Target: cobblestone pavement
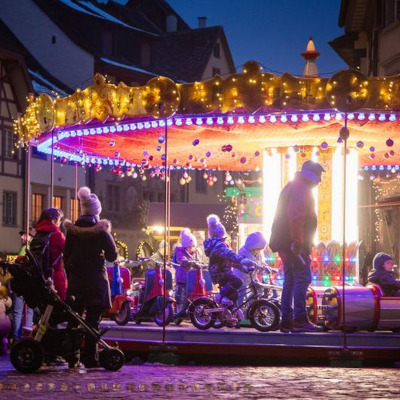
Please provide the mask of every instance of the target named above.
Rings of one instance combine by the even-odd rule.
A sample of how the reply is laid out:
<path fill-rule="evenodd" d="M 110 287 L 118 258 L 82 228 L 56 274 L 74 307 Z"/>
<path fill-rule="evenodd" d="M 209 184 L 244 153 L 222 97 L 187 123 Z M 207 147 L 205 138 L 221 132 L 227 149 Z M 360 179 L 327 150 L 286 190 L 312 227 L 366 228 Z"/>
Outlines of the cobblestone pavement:
<path fill-rule="evenodd" d="M 144 399 L 203 399 L 211 396 L 216 399 L 376 399 L 400 399 L 399 369 L 391 368 L 349 368 L 282 366 L 267 367 L 213 366 L 199 366 L 195 365 L 179 366 L 150 363 L 140 364 L 136 359 L 127 363 L 118 373 L 98 369 L 76 372 L 69 372 L 66 366 L 42 368 L 37 374 L 23 375 L 14 370 L 7 356 L 0 356 L 0 399 L 49 399 L 55 396 L 59 399 L 87 399 L 106 398 L 121 399 L 125 398 Z"/>

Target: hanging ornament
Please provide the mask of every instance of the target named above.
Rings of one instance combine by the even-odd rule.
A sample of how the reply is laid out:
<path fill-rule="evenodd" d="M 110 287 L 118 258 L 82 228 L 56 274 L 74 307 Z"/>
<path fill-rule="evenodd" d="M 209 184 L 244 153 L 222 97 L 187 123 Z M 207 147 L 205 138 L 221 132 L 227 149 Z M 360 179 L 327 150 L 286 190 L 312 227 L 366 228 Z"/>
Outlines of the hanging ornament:
<path fill-rule="evenodd" d="M 189 160 L 193 160 L 194 156 L 193 158 L 193 155 L 189 155 L 188 158 Z"/>
<path fill-rule="evenodd" d="M 153 178 L 155 177 L 155 172 L 153 171 L 151 172 L 150 173 L 150 177 Z"/>
<path fill-rule="evenodd" d="M 232 151 L 232 145 L 229 144 L 227 145 L 222 146 L 221 150 L 224 152 L 228 152 Z"/>
<path fill-rule="evenodd" d="M 164 154 L 161 155 L 161 160 L 165 161 L 166 157 L 166 155 Z"/>
<path fill-rule="evenodd" d="M 392 147 L 394 145 L 394 141 L 390 138 L 386 141 L 386 145 L 389 147 Z"/>
<path fill-rule="evenodd" d="M 199 162 L 200 160 L 200 163 L 204 164 L 206 162 L 205 158 L 200 158 Z"/>
<path fill-rule="evenodd" d="M 356 147 L 360 149 L 364 147 L 364 143 L 362 141 L 358 141 L 356 144 Z"/>
<path fill-rule="evenodd" d="M 290 159 L 291 157 L 292 156 L 288 153 L 285 154 L 285 159 Z"/>
<path fill-rule="evenodd" d="M 390 157 L 389 153 L 386 152 L 384 155 L 384 158 L 388 159 Z"/>
<path fill-rule="evenodd" d="M 146 181 L 147 179 L 146 175 L 143 174 L 141 178 L 143 180 L 141 181 Z"/>
<path fill-rule="evenodd" d="M 109 144 L 111 147 L 115 146 L 115 141 L 114 140 L 110 140 L 109 143 Z"/>
<path fill-rule="evenodd" d="M 293 150 L 294 152 L 298 153 L 300 150 L 299 146 L 295 145 L 294 147 L 293 145 Z"/>
<path fill-rule="evenodd" d="M 319 151 L 315 151 L 314 155 L 317 157 L 321 156 L 320 155 Z"/>
<path fill-rule="evenodd" d="M 302 158 L 305 158 L 306 157 L 306 153 L 304 152 L 302 152 L 301 155 Z"/>
<path fill-rule="evenodd" d="M 370 152 L 374 152 L 375 150 L 376 149 L 372 146 L 369 148 Z"/>
<path fill-rule="evenodd" d="M 116 152 L 114 153 L 115 157 L 119 157 L 120 155 L 120 153 L 118 152 Z"/>
<path fill-rule="evenodd" d="M 191 168 L 191 163 L 188 162 L 184 165 L 188 168 Z"/>
<path fill-rule="evenodd" d="M 178 162 L 177 158 L 176 160 L 175 158 L 173 161 L 174 164 L 177 164 Z"/>
<path fill-rule="evenodd" d="M 157 146 L 156 149 L 158 151 L 160 151 L 162 147 L 161 146 Z"/>
<path fill-rule="evenodd" d="M 373 153 L 372 152 L 369 156 L 370 159 L 374 159 L 375 158 L 375 154 Z"/>
<path fill-rule="evenodd" d="M 143 151 L 143 155 L 145 158 L 148 154 L 148 151 L 146 150 Z"/>
<path fill-rule="evenodd" d="M 158 138 L 158 142 L 161 144 L 163 144 L 165 141 L 165 137 L 162 135 L 161 134 Z"/>
<path fill-rule="evenodd" d="M 241 157 L 240 159 L 240 163 L 245 164 L 247 161 L 246 157 Z"/>
<path fill-rule="evenodd" d="M 182 176 L 179 181 L 180 184 L 183 185 L 187 182 L 186 181 Z"/>
<path fill-rule="evenodd" d="M 236 157 L 236 153 L 234 151 L 232 154 L 231 152 L 231 157 L 234 158 Z"/>
<path fill-rule="evenodd" d="M 203 174 L 203 178 L 206 179 L 208 178 L 208 175 L 205 171 Z"/>
<path fill-rule="evenodd" d="M 153 161 L 154 157 L 153 155 L 150 155 L 148 159 L 150 160 L 148 161 Z"/>
<path fill-rule="evenodd" d="M 322 142 L 320 146 L 322 150 L 323 149 L 324 150 L 328 148 L 328 144 L 325 140 L 324 142 Z"/>
<path fill-rule="evenodd" d="M 196 139 L 192 142 L 193 146 L 197 146 L 199 143 L 200 142 L 199 139 Z"/>
<path fill-rule="evenodd" d="M 210 157 L 211 156 L 211 152 L 209 150 L 206 154 L 206 157 Z"/>
<path fill-rule="evenodd" d="M 389 156 L 394 156 L 395 154 L 396 153 L 392 150 L 390 150 L 389 154 L 391 155 Z"/>
<path fill-rule="evenodd" d="M 261 152 L 257 151 L 253 154 L 257 157 L 261 154 L 259 153 Z"/>
<path fill-rule="evenodd" d="M 187 179 L 189 175 L 188 175 L 187 171 L 185 171 L 182 176 L 183 176 L 183 178 Z"/>

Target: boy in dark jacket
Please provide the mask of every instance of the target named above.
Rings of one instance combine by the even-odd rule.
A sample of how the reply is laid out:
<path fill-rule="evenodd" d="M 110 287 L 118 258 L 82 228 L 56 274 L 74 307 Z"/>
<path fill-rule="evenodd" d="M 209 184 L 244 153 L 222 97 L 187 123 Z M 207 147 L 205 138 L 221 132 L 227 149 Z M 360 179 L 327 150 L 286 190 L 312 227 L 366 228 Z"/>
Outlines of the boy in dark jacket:
<path fill-rule="evenodd" d="M 394 267 L 394 262 L 392 257 L 388 254 L 382 252 L 377 254 L 376 254 L 373 260 L 373 267 L 372 271 L 368 274 L 368 282 L 374 283 L 379 285 L 382 289 L 385 296 L 393 296 L 400 297 L 400 280 L 395 278 L 393 269 Z"/>
<path fill-rule="evenodd" d="M 81 187 L 78 192 L 82 214 L 74 225 L 70 221 L 64 224 L 67 231 L 64 254 L 65 265 L 68 281 L 67 297 L 73 296 L 75 300 L 72 307 L 80 314 L 86 311 L 85 321 L 94 328 L 98 329 L 103 311 L 111 308 L 110 288 L 105 264 L 105 260 L 112 262 L 117 259 L 117 249 L 111 233 L 111 225 L 109 221 L 98 219 L 101 212 L 101 204 L 96 195 L 91 193 L 90 189 L 86 187 Z M 85 339 L 85 357 L 83 361 L 86 368 L 99 367 L 95 340 L 88 334 Z M 75 366 L 78 360 L 69 360 L 70 368 Z"/>
<path fill-rule="evenodd" d="M 229 306 L 236 302 L 238 295 L 237 291 L 242 285 L 242 280 L 233 274 L 233 267 L 239 268 L 245 272 L 250 272 L 253 268 L 254 263 L 249 259 L 239 256 L 231 250 L 226 242 L 227 236 L 225 228 L 217 215 L 211 214 L 207 218 L 209 238 L 204 241 L 205 256 L 209 257 L 209 271 L 213 283 L 218 284 L 220 288 L 221 304 Z"/>

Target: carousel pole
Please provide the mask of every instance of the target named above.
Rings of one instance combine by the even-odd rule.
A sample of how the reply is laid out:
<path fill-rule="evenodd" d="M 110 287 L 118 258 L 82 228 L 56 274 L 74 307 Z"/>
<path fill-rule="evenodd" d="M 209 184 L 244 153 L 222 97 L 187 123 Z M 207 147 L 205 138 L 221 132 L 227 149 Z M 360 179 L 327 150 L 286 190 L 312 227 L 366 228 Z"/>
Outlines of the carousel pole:
<path fill-rule="evenodd" d="M 30 216 L 30 212 L 31 196 L 30 192 L 31 178 L 31 146 L 29 142 L 28 141 L 27 148 L 27 158 L 26 185 L 26 200 L 25 198 L 26 206 L 26 241 L 26 248 L 29 248 L 29 238 Z"/>
<path fill-rule="evenodd" d="M 164 134 L 165 140 L 164 144 L 165 154 L 164 164 L 165 162 L 164 171 L 165 172 L 164 179 L 165 196 L 164 213 L 164 238 L 163 279 L 163 321 L 165 321 L 166 315 L 165 317 L 166 291 L 166 268 L 167 256 L 169 256 L 169 217 L 170 203 L 169 180 L 168 151 L 168 127 L 167 120 L 165 120 L 165 125 Z M 166 332 L 165 325 L 163 322 L 162 337 L 162 343 L 165 344 Z"/>
<path fill-rule="evenodd" d="M 78 188 L 78 164 L 79 163 L 75 162 L 75 187 L 74 202 L 75 214 L 78 215 L 79 215 L 78 210 L 78 200 L 77 196 Z M 73 216 L 71 214 L 71 220 Z M 74 220 L 73 222 L 75 222 Z"/>
<path fill-rule="evenodd" d="M 347 159 L 347 140 L 349 136 L 349 131 L 347 127 L 347 112 L 344 115 L 344 127 L 340 131 L 340 136 L 343 141 L 344 146 L 343 163 L 343 174 L 342 178 L 343 186 L 342 190 L 343 194 L 342 199 L 343 214 L 342 221 L 342 230 L 343 234 L 342 239 L 342 288 L 343 298 L 342 302 L 343 320 L 343 350 L 346 351 L 348 350 L 347 343 L 346 314 L 346 289 L 345 285 L 346 269 L 345 261 L 346 249 L 346 197 L 347 179 L 346 175 Z"/>
<path fill-rule="evenodd" d="M 49 204 L 50 202 L 50 207 L 53 207 L 54 188 L 54 132 L 52 132 L 52 141 L 51 160 L 51 165 L 50 188 L 50 199 Z"/>

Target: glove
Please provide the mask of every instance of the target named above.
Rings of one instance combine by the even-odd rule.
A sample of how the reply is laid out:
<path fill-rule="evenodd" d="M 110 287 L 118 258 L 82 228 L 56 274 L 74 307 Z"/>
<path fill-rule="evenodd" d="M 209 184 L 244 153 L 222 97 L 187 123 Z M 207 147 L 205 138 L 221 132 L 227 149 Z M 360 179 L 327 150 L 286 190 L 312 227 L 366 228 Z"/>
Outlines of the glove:
<path fill-rule="evenodd" d="M 301 254 L 302 247 L 301 243 L 297 242 L 293 242 L 290 247 L 290 251 L 291 250 L 293 254 L 297 256 Z"/>
<path fill-rule="evenodd" d="M 254 271 L 255 269 L 255 267 L 253 266 L 246 266 L 242 267 L 247 271 L 244 272 L 250 273 Z"/>
<path fill-rule="evenodd" d="M 254 271 L 254 262 L 252 260 L 245 258 L 241 260 L 241 265 L 243 270 L 247 272 L 251 272 Z"/>

